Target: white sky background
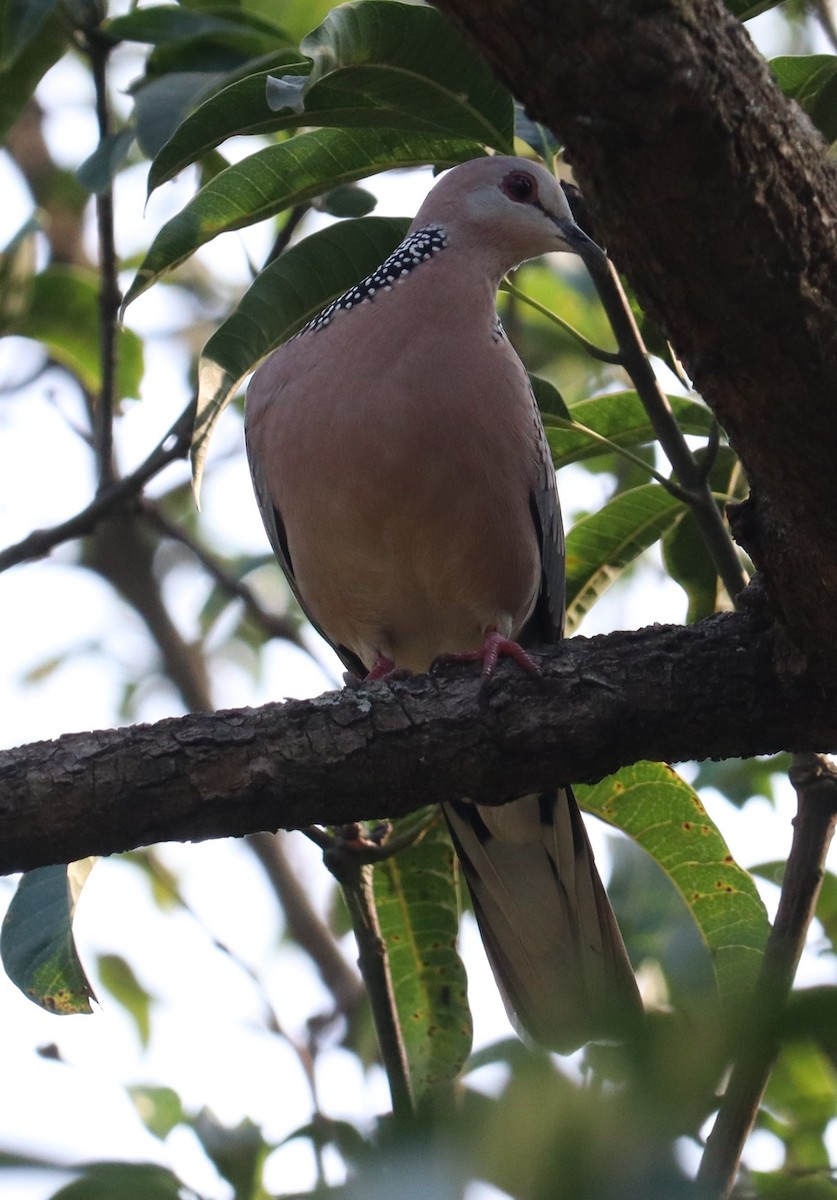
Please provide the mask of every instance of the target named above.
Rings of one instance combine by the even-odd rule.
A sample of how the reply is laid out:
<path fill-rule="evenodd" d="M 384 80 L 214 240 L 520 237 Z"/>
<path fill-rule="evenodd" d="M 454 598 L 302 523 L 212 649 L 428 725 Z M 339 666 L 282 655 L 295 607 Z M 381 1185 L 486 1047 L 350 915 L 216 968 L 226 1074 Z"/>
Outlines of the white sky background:
<path fill-rule="evenodd" d="M 177 1130 L 164 1146 L 145 1132 L 123 1088 L 128 1083 L 165 1083 L 178 1090 L 188 1110 L 208 1106 L 226 1124 L 250 1115 L 270 1140 L 279 1140 L 309 1119 L 311 1096 L 297 1057 L 288 1044 L 263 1032 L 261 996 L 243 969 L 214 949 L 213 938 L 226 942 L 245 963 L 260 971 L 281 1025 L 293 1038 L 304 1040 L 306 1017 L 329 1002 L 303 954 L 281 946 L 276 902 L 250 852 L 234 841 L 166 848 L 165 860 L 177 872 L 195 916 L 162 913 L 149 901 L 147 886 L 137 870 L 115 859 L 98 864 L 82 896 L 76 926 L 79 949 L 89 965 L 99 953 L 123 954 L 155 997 L 152 1045 L 143 1055 L 132 1022 L 105 991 L 94 1017 L 53 1018 L 24 999 L 3 975 L 0 979 L 0 1148 L 41 1151 L 62 1161 L 120 1157 L 164 1161 L 207 1198 L 226 1200 L 231 1189 L 213 1173 L 190 1135 Z M 0 744 L 8 746 L 114 724 L 122 686 L 148 661 L 149 639 L 137 617 L 97 577 L 74 568 L 78 550 L 70 543 L 42 563 L 20 566 L 0 576 Z M 71 427 L 83 419 L 76 399 L 56 375 L 14 392 L 0 392 L 0 546 L 12 543 L 36 527 L 49 526 L 85 506 L 93 489 L 90 455 Z M 131 403 L 118 429 L 120 466 L 127 472 L 148 453 L 186 402 L 185 356 L 168 333 L 193 321 L 183 293 L 159 285 L 130 307 L 127 323 L 148 337 L 142 402 Z M 206 533 L 219 548 L 261 554 L 267 547 L 242 455 L 223 455 L 240 447 L 241 425 L 230 410 L 217 433 L 204 489 Z M 270 643 L 259 681 L 227 659 L 211 680 L 218 707 L 253 705 L 285 696 L 312 696 L 332 686 L 340 669 L 327 647 L 316 646 L 324 671 L 296 650 Z M 67 166 L 76 167 L 96 145 L 87 74 L 76 64 L 61 63 L 44 79 L 38 97 L 51 114 L 45 130 L 53 153 Z M 703 796 L 739 862 L 746 865 L 786 856 L 795 801 L 787 784 L 777 811 L 758 799 L 739 812 L 714 795 Z M 181 207 L 195 186 L 191 173 L 159 190 L 143 215 L 145 167 L 123 174 L 116 195 L 118 250 L 123 257 L 142 252 L 161 223 Z M 336 1047 L 319 1056 L 318 1091 L 323 1112 L 356 1120 L 388 1108 L 388 1091 L 380 1070 L 364 1077 L 355 1058 Z M 583 633 L 684 618 L 683 593 L 651 565 L 640 580 L 597 605 Z M 475 1014 L 475 1048 L 510 1032 L 474 927 L 468 923 L 462 937 Z M 270 244 L 270 231 L 260 228 L 220 239 L 198 253 L 208 270 L 237 287 L 248 280 L 247 254 L 259 262 Z M 375 180 L 380 214 L 412 214 L 433 180 L 428 170 Z M 313 1183 L 313 1161 L 307 1141 L 297 1141 L 273 1155 L 267 1182 L 275 1192 L 302 1189 Z M 4 155 L 0 155 L 0 248 L 31 213 L 31 200 Z M 603 501 L 607 482 L 569 468 L 558 476 L 566 519 Z M 192 635 L 207 586 L 200 573 L 183 570 L 169 599 L 184 634 Z M 0 386 L 24 380 L 38 363 L 31 346 L 17 338 L 0 341 Z M 293 855 L 319 905 L 327 904 L 329 884 L 318 854 L 301 835 L 293 835 Z M 154 683 L 140 697 L 138 719 L 154 720 L 183 710 L 174 689 Z M 9 1185 L 16 1200 L 41 1200 L 58 1182 L 21 1173 Z M 749 25 L 767 54 L 782 52 L 770 14 Z M 809 953 L 800 972 L 805 983 L 824 981 L 825 965 Z M 102 646 L 70 657 L 35 683 L 26 678 L 78 646 Z M 777 1149 L 766 1134 L 754 1149 L 763 1168 L 775 1165 Z M 55 1041 L 65 1062 L 42 1060 L 34 1049 Z M 0 880 L 0 913 L 13 892 L 12 881 Z M 467 1200 L 490 1200 L 500 1194 L 474 1186 Z M 590 822 L 600 858 L 607 860 L 601 828 Z M 162 479 L 167 488 L 187 469 L 177 464 Z M 772 914 L 778 892 L 764 884 L 763 893 Z M 123 68 L 126 83 L 135 72 L 129 62 Z"/>

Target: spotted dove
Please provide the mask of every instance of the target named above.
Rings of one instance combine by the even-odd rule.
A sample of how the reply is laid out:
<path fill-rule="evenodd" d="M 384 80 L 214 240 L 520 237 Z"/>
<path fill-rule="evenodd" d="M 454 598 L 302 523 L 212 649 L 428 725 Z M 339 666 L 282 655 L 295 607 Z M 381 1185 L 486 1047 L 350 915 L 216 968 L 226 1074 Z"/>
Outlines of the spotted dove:
<path fill-rule="evenodd" d="M 498 653 L 526 658 L 520 646 L 556 641 L 563 635 L 564 547 L 555 473 L 528 377 L 497 318 L 496 293 L 503 274 L 520 262 L 553 251 L 571 251 L 588 258 L 603 254 L 575 223 L 560 185 L 546 169 L 524 159 L 496 156 L 469 161 L 444 174 L 428 195 L 401 244 L 376 270 L 336 300 L 268 358 L 254 374 L 246 402 L 246 438 L 254 487 L 271 545 L 301 606 L 353 675 L 375 679 L 397 669 L 424 673 L 440 655 L 470 653 L 492 669 Z M 523 1033 L 552 1048 L 567 1052 L 590 1039 L 614 1036 L 638 1007 L 633 974 L 572 791 L 562 790 L 487 808 L 463 799 L 444 808 L 492 968 L 511 1018 Z"/>

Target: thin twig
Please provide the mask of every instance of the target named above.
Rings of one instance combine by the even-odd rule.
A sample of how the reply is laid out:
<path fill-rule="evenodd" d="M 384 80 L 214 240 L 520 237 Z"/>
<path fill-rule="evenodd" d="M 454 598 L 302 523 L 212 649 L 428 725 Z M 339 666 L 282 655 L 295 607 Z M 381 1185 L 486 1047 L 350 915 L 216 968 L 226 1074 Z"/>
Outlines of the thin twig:
<path fill-rule="evenodd" d="M 99 338 L 101 373 L 101 384 L 93 414 L 94 442 L 98 467 L 98 488 L 100 492 L 114 482 L 115 468 L 113 453 L 113 416 L 115 407 L 118 357 L 118 316 L 122 297 L 118 284 L 118 264 L 116 252 L 112 185 L 108 184 L 95 198 L 99 249 Z M 85 49 L 90 62 L 95 91 L 95 102 L 100 146 L 110 133 L 110 118 L 107 91 L 107 70 L 111 43 L 99 36 L 97 30 L 90 30 L 85 36 Z"/>
<path fill-rule="evenodd" d="M 297 623 L 289 619 L 270 612 L 262 606 L 253 591 L 236 576 L 225 568 L 204 546 L 183 527 L 170 520 L 157 505 L 145 498 L 140 501 L 140 512 L 143 518 L 159 533 L 181 544 L 193 554 L 210 577 L 214 579 L 222 588 L 233 596 L 243 601 L 248 612 L 268 636 L 285 640 L 301 649 L 305 649 Z"/>
<path fill-rule="evenodd" d="M 816 905 L 825 869 L 825 859 L 837 820 L 837 768 L 826 756 L 811 754 L 795 755 L 789 776 L 797 792 L 798 807 L 776 920 L 770 935 L 755 992 L 759 1008 L 748 1015 L 747 1040 L 736 1061 L 703 1156 L 697 1178 L 711 1196 L 724 1200 L 730 1195 L 736 1177 L 743 1148 L 756 1119 L 760 1102 L 779 1049 L 775 1028 L 776 1019 L 788 997 Z"/>
<path fill-rule="evenodd" d="M 747 578 L 728 530 L 713 498 L 702 468 L 689 447 L 672 411 L 671 406 L 652 369 L 646 348 L 614 267 L 604 255 L 585 260 L 617 341 L 620 362 L 628 374 L 648 414 L 657 437 L 682 486 L 690 495 L 690 506 L 719 575 L 732 601 L 746 586 Z"/>
<path fill-rule="evenodd" d="M 507 276 L 502 286 L 502 290 L 518 299 L 556 324 L 578 343 L 589 356 L 604 363 L 618 365 L 622 365 L 622 358 L 619 351 L 608 351 L 591 342 L 573 326 L 558 314 L 530 296 L 512 283 Z"/>
<path fill-rule="evenodd" d="M 0 552 L 0 572 L 20 563 L 43 557 L 58 545 L 91 533 L 101 521 L 132 508 L 146 483 L 172 462 L 187 457 L 194 420 L 195 403 L 193 399 L 144 462 L 131 474 L 109 485 L 98 493 L 93 501 L 77 514 L 56 526 L 34 531 L 21 541 Z"/>
<path fill-rule="evenodd" d="M 340 1012 L 350 1021 L 364 990 L 360 979 L 342 955 L 331 932 L 314 910 L 284 851 L 284 838 L 274 834 L 262 833 L 249 836 L 247 842 L 260 861 L 281 905 L 290 934 L 312 959 L 323 982 L 331 993 Z"/>
<path fill-rule="evenodd" d="M 284 252 L 300 223 L 309 210 L 310 205 L 306 203 L 294 206 L 290 211 L 271 248 L 266 257 L 262 269 L 270 264 Z"/>
<path fill-rule="evenodd" d="M 600 444 L 609 451 L 620 456 L 652 477 L 671 495 L 687 504 L 692 504 L 694 497 L 690 493 L 673 481 L 654 469 L 648 462 L 589 427 L 572 419 L 568 420 L 553 414 L 548 417 L 548 424 L 572 432 L 579 432 Z"/>

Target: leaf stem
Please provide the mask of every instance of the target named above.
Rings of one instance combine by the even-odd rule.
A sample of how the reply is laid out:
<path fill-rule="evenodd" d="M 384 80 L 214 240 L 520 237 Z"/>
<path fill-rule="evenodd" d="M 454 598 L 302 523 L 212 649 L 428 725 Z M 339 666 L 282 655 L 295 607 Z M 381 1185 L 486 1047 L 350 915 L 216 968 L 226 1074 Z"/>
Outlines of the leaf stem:
<path fill-rule="evenodd" d="M 796 754 L 791 765 L 790 779 L 797 792 L 798 805 L 791 848 L 786 867 L 779 905 L 754 993 L 758 998 L 758 1009 L 748 1014 L 749 1021 L 755 1012 L 759 1015 L 734 1066 L 696 1177 L 710 1196 L 726 1200 L 733 1187 L 744 1145 L 754 1124 L 759 1105 L 779 1049 L 775 1020 L 788 997 L 815 909 L 825 869 L 825 860 L 837 820 L 837 768 L 828 757 L 816 754 Z"/>

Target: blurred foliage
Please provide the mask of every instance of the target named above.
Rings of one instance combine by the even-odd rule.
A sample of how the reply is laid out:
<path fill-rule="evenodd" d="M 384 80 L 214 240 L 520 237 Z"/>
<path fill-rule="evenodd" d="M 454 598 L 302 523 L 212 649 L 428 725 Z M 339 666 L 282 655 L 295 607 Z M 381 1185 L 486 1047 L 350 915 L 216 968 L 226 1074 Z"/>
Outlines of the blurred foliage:
<path fill-rule="evenodd" d="M 533 122 L 439 13 L 429 7 L 373 0 L 342 7 L 314 0 L 186 0 L 158 5 L 86 0 L 3 0 L 0 4 L 0 132 L 34 203 L 31 217 L 0 254 L 0 336 L 27 339 L 40 379 L 55 370 L 79 395 L 88 424 L 77 435 L 89 447 L 102 403 L 120 420 L 142 389 L 152 339 L 121 326 L 112 387 L 102 352 L 102 266 L 89 244 L 90 209 L 105 202 L 139 164 L 148 171 L 148 194 L 189 169 L 198 189 L 134 263 L 128 301 L 151 286 L 188 300 L 189 326 L 167 329 L 198 388 L 197 474 L 219 417 L 258 360 L 395 248 L 409 219 L 368 216 L 377 204 L 367 176 L 420 163 L 441 167 L 486 151 L 537 153 L 549 162 L 559 149 L 552 132 Z M 273 1140 L 247 1116 L 233 1124 L 186 1102 L 167 1081 L 137 1082 L 128 1089 L 139 1119 L 162 1148 L 176 1131 L 188 1131 L 235 1200 L 267 1200 L 271 1159 L 293 1142 L 309 1145 L 318 1183 L 305 1195 L 350 1200 L 452 1200 L 477 1179 L 518 1200 L 675 1200 L 704 1197 L 691 1177 L 726 1065 L 751 1016 L 749 991 L 767 931 L 764 907 L 696 794 L 710 788 L 741 808 L 755 796 L 774 802 L 788 758 L 700 764 L 692 788 L 665 765 L 639 764 L 579 794 L 588 807 L 628 834 L 616 843 L 610 891 L 650 1009 L 646 1027 L 624 1045 L 593 1045 L 569 1064 L 512 1040 L 472 1055 L 454 1087 L 471 1038 L 463 969 L 454 946 L 460 902 L 451 847 L 440 823 L 407 850 L 375 866 L 375 891 L 422 1115 L 410 1128 L 330 1117 L 317 1098 L 317 1056 L 332 1043 L 371 1066 L 368 1016 L 332 981 L 324 1010 L 311 1015 L 304 1044 L 280 1029 L 262 972 L 215 939 L 218 949 L 257 990 L 264 1035 L 291 1047 L 310 1086 L 313 1110 L 288 1137 Z M 573 479 L 595 475 L 604 502 L 578 518 L 568 536 L 569 625 L 576 624 L 610 587 L 624 585 L 652 547 L 683 592 L 691 622 L 730 606 L 690 512 L 665 486 L 669 472 L 641 404 L 620 368 L 590 355 L 588 343 L 610 352 L 614 341 L 586 274 L 541 260 L 517 271 L 499 306 L 507 332 L 529 366 L 556 463 Z M 149 633 L 149 660 L 123 674 L 121 711 L 130 720 L 149 693 L 175 690 L 185 707 L 211 707 L 213 679 L 231 665 L 255 682 L 271 638 L 301 643 L 302 616 L 269 558 L 219 544 L 183 484 L 161 480 L 121 527 L 88 537 L 80 566 L 106 580 Z M 778 1170 L 743 1172 L 735 1195 L 817 1200 L 835 1194 L 828 1142 L 837 1114 L 837 990 L 829 986 L 797 992 L 768 1032 L 782 1049 L 757 1121 L 782 1163 Z M 92 993 L 74 947 L 71 925 L 80 872 L 54 866 L 25 876 L 13 900 L 0 938 L 6 970 L 24 992 L 53 1011 L 84 1011 Z M 62 57 L 101 81 L 119 55 L 136 67 L 126 98 L 99 84 L 109 119 L 96 148 L 72 173 L 49 152 L 36 88 Z M 718 504 L 747 493 L 738 461 L 657 328 L 631 299 L 646 342 L 663 365 L 673 413 L 706 467 Z M 831 142 L 837 137 L 837 56 L 811 52 L 808 6 L 800 2 L 784 7 L 790 53 L 772 60 L 773 75 Z M 72 1166 L 73 1180 L 54 1194 L 64 1200 L 167 1200 L 192 1194 L 172 1171 L 156 1165 L 105 1161 Z M 159 997 L 138 978 L 127 943 L 123 953 L 97 954 L 95 981 L 129 1016 L 143 1051 L 153 1042 Z M 274 243 L 245 291 L 216 278 L 197 252 L 208 242 L 268 221 Z M 269 875 L 293 938 L 325 979 L 336 961 L 314 946 L 324 937 L 353 981 L 339 944 L 348 926 L 340 900 L 306 937 L 290 928 L 295 901 L 279 842 Z M 180 881 L 152 848 L 127 856 L 147 881 L 150 900 L 171 920 L 185 913 L 198 925 Z M 827 875 L 819 902 L 820 955 L 833 967 L 837 933 L 837 878 Z M 186 638 L 170 614 L 170 596 L 186 574 L 192 583 L 194 633 Z M 76 657 L 107 650 L 102 639 L 44 659 L 27 680 L 34 687 Z M 0 1190 L 11 1171 L 55 1165 L 9 1147 L 0 1156 Z M 727 0 L 742 21 L 777 6 L 769 0 Z M 314 212 L 340 218 L 326 230 L 309 232 Z M 767 863 L 757 873 L 777 883 L 782 863 Z M 222 469 L 230 452 L 220 451 L 208 470 Z"/>

